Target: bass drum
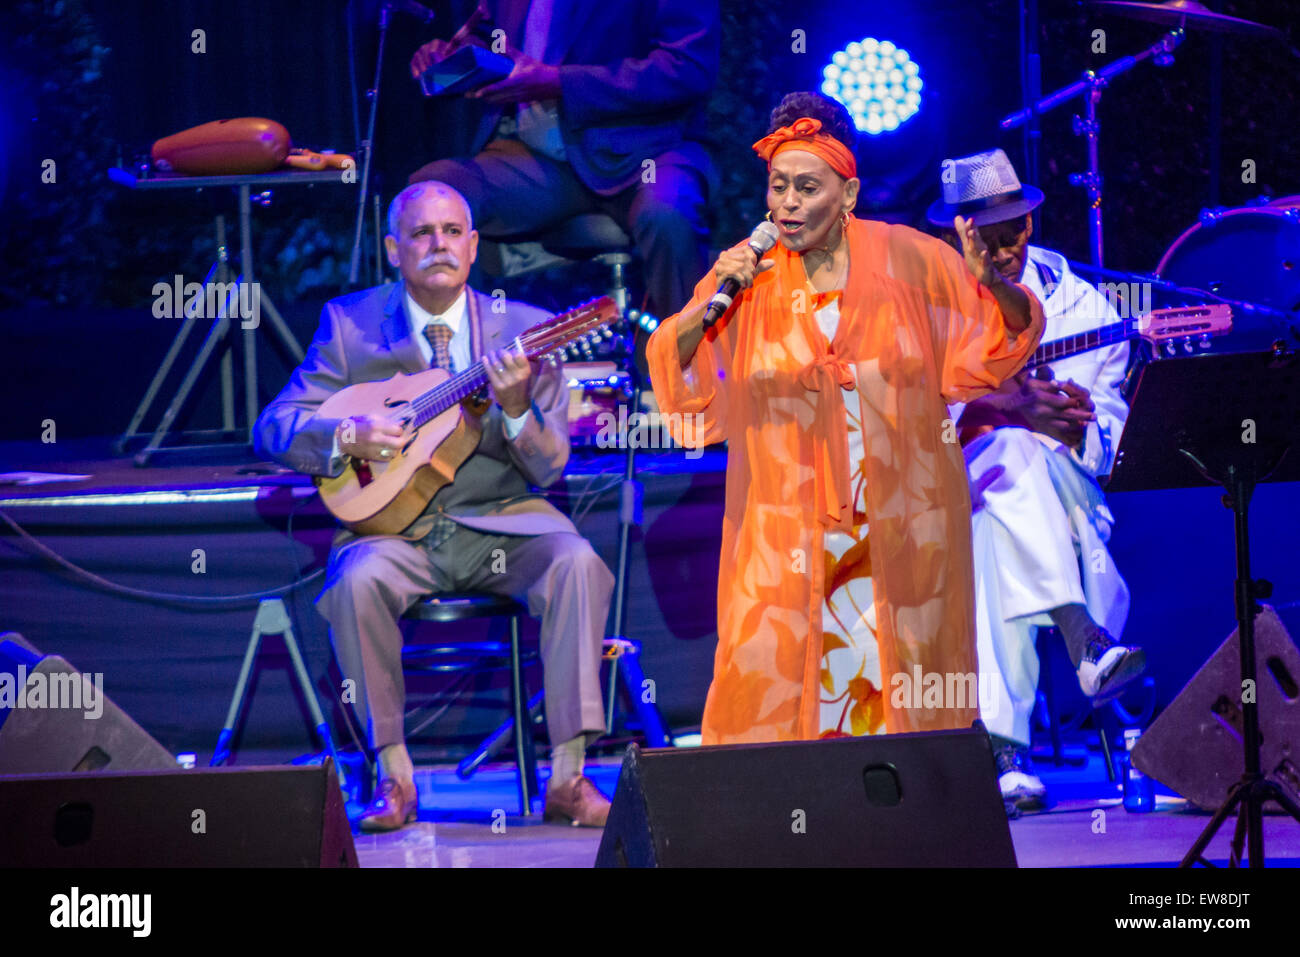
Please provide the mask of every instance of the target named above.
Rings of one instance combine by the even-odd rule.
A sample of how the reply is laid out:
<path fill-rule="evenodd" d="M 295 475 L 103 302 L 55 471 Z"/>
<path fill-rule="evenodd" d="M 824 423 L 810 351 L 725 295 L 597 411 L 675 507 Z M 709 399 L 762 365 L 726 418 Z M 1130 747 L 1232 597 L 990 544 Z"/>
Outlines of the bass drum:
<path fill-rule="evenodd" d="M 1235 300 L 1247 302 L 1286 314 L 1278 316 L 1234 308 L 1233 333 L 1215 340 L 1211 352 L 1265 351 L 1280 337 L 1294 347 L 1300 344 L 1300 241 L 1300 209 L 1291 204 L 1297 198 L 1288 197 L 1271 206 L 1233 209 L 1203 214 L 1199 222 L 1179 236 L 1163 256 L 1155 272 L 1159 278 Z"/>

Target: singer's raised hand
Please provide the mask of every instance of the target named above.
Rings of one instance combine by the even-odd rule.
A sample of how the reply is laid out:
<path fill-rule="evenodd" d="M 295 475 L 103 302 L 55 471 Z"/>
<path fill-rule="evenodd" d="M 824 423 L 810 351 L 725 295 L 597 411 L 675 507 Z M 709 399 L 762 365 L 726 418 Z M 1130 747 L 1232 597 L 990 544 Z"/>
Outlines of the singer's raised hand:
<path fill-rule="evenodd" d="M 729 278 L 735 280 L 743 290 L 752 284 L 756 276 L 772 268 L 776 264 L 771 259 L 759 261 L 757 255 L 746 240 L 723 252 L 714 265 L 714 271 L 718 281 L 722 282 Z"/>

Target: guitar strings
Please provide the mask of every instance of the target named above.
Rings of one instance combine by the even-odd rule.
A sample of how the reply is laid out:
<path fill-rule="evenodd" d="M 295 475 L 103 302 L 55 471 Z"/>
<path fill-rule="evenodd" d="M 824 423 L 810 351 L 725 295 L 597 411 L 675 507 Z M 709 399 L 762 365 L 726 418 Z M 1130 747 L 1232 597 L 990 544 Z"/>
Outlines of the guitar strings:
<path fill-rule="evenodd" d="M 404 426 L 414 425 L 419 427 L 482 387 L 487 379 L 484 357 L 480 357 L 474 364 L 451 379 L 413 399 L 407 408 L 410 414 L 399 417 Z M 554 336 L 559 326 L 571 321 L 576 315 L 560 316 L 544 329 L 526 332 L 519 340 L 525 354 L 536 348 L 538 354 L 544 353 L 552 346 L 546 340 Z M 566 339 L 577 337 L 567 334 L 555 338 L 555 348 L 563 345 Z M 573 312 L 577 313 L 588 307 L 584 306 Z"/>

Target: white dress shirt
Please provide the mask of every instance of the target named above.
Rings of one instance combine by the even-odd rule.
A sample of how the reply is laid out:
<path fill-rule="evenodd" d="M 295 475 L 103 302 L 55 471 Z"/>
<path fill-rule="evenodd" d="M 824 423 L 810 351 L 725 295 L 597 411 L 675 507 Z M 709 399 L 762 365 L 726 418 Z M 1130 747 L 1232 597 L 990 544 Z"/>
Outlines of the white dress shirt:
<path fill-rule="evenodd" d="M 408 291 L 405 296 L 406 310 L 413 336 L 427 365 L 433 358 L 432 345 L 424 334 L 425 327 L 431 323 L 441 323 L 450 327 L 454 333 L 448 347 L 453 365 L 453 372 L 460 373 L 471 365 L 471 340 L 468 322 L 467 292 L 463 287 L 461 293 L 446 311 L 439 315 L 430 314 L 415 302 Z M 513 439 L 522 431 L 528 416 L 528 411 L 517 417 L 507 415 L 503 412 L 507 439 Z"/>

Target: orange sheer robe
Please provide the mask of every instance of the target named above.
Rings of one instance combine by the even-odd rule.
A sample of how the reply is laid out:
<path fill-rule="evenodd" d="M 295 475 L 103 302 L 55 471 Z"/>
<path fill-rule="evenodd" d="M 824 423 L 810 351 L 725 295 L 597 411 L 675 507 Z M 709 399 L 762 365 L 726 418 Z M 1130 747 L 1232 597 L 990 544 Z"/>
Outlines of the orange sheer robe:
<path fill-rule="evenodd" d="M 856 380 L 864 438 L 869 543 L 887 731 L 896 732 L 968 727 L 979 714 L 974 694 L 960 708 L 893 691 L 929 675 L 976 674 L 969 489 L 964 459 L 945 404 L 986 395 L 1021 368 L 1041 340 L 1044 321 L 1041 304 L 1028 292 L 1032 312 L 1030 328 L 1012 338 L 993 295 L 976 281 L 951 246 L 909 228 L 850 218 L 848 233 L 850 262 L 835 339 L 828 344 L 813 315 L 812 293 L 800 257 L 778 244 L 766 257 L 775 260 L 707 334 L 687 368 L 679 365 L 676 316 L 664 321 L 648 342 L 648 359 L 656 396 L 679 443 L 691 447 L 729 441 L 718 599 L 718 646 L 702 726 L 704 744 L 816 738 L 818 731 L 824 582 L 823 535 L 828 528 L 850 531 L 853 519 L 843 387 Z M 708 300 L 719 284 L 712 272 L 698 284 L 686 312 Z"/>

